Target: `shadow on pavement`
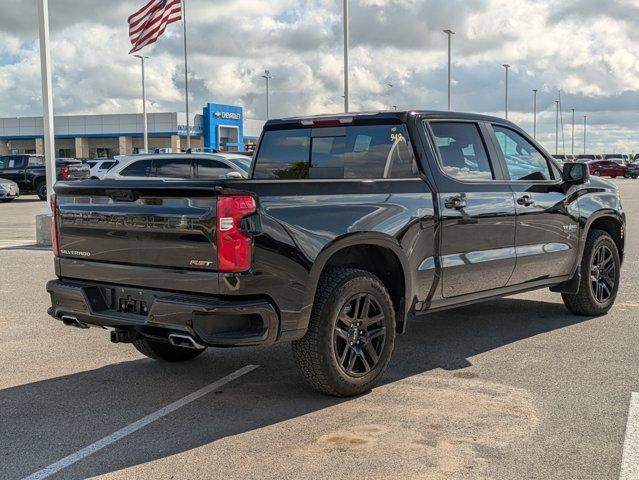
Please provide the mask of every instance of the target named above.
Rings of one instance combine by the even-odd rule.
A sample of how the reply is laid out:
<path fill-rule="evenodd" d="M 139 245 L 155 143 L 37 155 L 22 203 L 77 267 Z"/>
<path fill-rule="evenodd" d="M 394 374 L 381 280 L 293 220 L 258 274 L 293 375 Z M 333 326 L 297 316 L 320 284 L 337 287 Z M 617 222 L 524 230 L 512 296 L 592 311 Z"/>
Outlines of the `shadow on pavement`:
<path fill-rule="evenodd" d="M 279 345 L 272 348 L 210 351 L 191 363 L 178 365 L 161 364 L 145 359 L 109 365 L 102 368 L 11 388 L 0 391 L 0 478 L 22 478 L 96 441 L 178 399 L 248 364 L 258 364 L 260 368 L 205 397 L 59 473 L 55 478 L 86 478 L 119 470 L 190 450 L 221 439 L 289 420 L 348 401 L 318 395 L 305 386 L 296 368 L 288 345 Z M 408 333 L 398 338 L 394 357 L 384 381 L 390 383 L 434 369 L 455 370 L 472 365 L 470 357 L 508 344 L 580 323 L 589 319 L 570 315 L 561 304 L 514 299 L 503 299 L 431 315 L 409 325 Z M 73 345 L 67 345 L 63 354 L 73 356 Z M 39 368 L 37 359 L 33 359 L 33 368 Z"/>

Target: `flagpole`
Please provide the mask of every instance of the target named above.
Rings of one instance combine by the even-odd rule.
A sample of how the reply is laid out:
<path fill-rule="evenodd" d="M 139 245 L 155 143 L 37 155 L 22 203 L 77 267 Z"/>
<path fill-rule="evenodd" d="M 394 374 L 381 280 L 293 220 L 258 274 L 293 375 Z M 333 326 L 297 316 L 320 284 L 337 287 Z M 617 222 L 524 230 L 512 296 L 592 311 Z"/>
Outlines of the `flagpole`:
<path fill-rule="evenodd" d="M 182 0 L 182 9 L 183 29 L 184 51 L 185 82 L 186 110 L 186 118 L 187 150 L 191 150 L 190 122 L 189 117 L 189 98 L 188 75 L 188 65 L 187 42 L 186 10 L 186 0 Z"/>

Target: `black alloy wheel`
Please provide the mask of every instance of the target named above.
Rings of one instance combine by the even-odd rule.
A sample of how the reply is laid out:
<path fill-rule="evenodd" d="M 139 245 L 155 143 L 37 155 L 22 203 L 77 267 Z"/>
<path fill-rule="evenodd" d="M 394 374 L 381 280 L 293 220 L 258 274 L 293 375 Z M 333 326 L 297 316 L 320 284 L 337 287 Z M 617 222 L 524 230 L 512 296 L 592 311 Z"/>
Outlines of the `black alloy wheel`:
<path fill-rule="evenodd" d="M 598 303 L 605 304 L 610 300 L 616 285 L 616 273 L 617 271 L 614 257 L 612 252 L 608 246 L 604 244 L 599 246 L 592 258 L 590 272 L 590 284 L 591 292 Z"/>
<path fill-rule="evenodd" d="M 360 377 L 367 374 L 376 367 L 379 362 L 384 346 L 386 331 L 384 314 L 378 303 L 373 296 L 367 293 L 360 293 L 348 299 L 341 309 L 334 328 L 334 352 L 337 361 L 343 372 L 352 377 Z"/>

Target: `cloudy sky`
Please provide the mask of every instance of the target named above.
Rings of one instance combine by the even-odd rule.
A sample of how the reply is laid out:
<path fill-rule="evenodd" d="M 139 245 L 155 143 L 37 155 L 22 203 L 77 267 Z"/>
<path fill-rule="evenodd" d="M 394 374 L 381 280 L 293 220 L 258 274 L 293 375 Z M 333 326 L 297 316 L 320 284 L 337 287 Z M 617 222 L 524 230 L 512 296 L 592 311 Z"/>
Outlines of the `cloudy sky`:
<path fill-rule="evenodd" d="M 453 109 L 503 115 L 504 63 L 512 64 L 510 88 L 510 118 L 532 132 L 532 89 L 539 89 L 539 138 L 553 154 L 555 146 L 555 102 L 561 89 L 567 154 L 571 147 L 570 109 L 575 108 L 577 119 L 576 150 L 582 151 L 582 116 L 588 114 L 589 150 L 639 153 L 639 0 L 351 0 L 352 109 L 363 110 L 398 108 L 446 109 L 446 28 L 454 29 Z M 241 104 L 252 118 L 265 118 L 263 70 L 272 71 L 272 116 L 338 112 L 342 107 L 342 59 L 341 0 L 187 0 L 192 95 L 191 106 L 196 112 L 207 102 Z M 124 113 L 141 110 L 139 62 L 130 57 L 126 18 L 146 0 L 50 0 L 55 114 Z M 36 0 L 0 0 L 0 117 L 41 115 L 41 103 Z M 149 57 L 147 84 L 151 111 L 183 111 L 183 63 L 180 24 L 172 24 L 158 44 L 143 50 Z"/>

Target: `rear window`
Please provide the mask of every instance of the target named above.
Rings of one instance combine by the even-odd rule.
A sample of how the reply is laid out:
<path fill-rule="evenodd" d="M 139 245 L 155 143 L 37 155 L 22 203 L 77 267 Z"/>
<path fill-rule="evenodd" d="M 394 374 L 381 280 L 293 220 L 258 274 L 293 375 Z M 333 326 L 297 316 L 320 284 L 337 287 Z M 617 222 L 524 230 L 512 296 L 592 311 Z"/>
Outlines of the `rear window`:
<path fill-rule="evenodd" d="M 99 170 L 108 170 L 112 168 L 116 163 L 115 161 L 112 161 L 108 162 L 104 162 L 99 166 Z M 96 164 L 92 165 L 93 166 Z"/>
<path fill-rule="evenodd" d="M 404 125 L 372 125 L 364 126 L 266 131 L 257 156 L 254 178 L 263 179 L 359 179 L 410 178 L 418 174 L 410 141 Z"/>

